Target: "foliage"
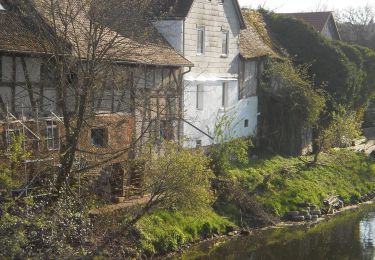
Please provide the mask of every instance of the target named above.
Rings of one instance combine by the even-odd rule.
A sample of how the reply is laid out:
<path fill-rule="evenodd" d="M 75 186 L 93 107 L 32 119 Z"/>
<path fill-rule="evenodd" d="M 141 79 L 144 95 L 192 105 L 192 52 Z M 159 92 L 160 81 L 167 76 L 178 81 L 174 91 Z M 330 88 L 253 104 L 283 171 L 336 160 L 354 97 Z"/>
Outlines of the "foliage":
<path fill-rule="evenodd" d="M 22 145 L 24 138 L 21 136 L 14 136 L 8 150 L 1 151 L 2 162 L 0 165 L 0 241 L 0 258 L 11 258 L 15 257 L 21 253 L 23 248 L 27 243 L 27 239 L 24 232 L 24 224 L 28 222 L 22 218 L 22 213 L 25 213 L 23 208 L 20 207 L 16 204 L 11 192 L 14 189 L 18 188 L 20 184 L 16 177 L 17 168 L 21 166 L 22 161 L 28 158 L 30 155 L 23 150 Z M 11 213 L 19 211 L 21 212 L 17 215 Z M 21 203 L 25 203 L 27 205 L 26 201 L 20 200 Z"/>
<path fill-rule="evenodd" d="M 282 216 L 288 211 L 296 209 L 296 204 L 303 202 L 310 202 L 322 207 L 323 200 L 331 193 L 336 194 L 341 196 L 346 204 L 351 202 L 352 198 L 356 198 L 375 190 L 375 164 L 373 160 L 365 155 L 347 150 L 332 150 L 327 154 L 321 154 L 321 164 L 315 167 L 307 167 L 305 161 L 311 160 L 311 156 L 298 158 L 285 158 L 278 156 L 261 159 L 251 162 L 248 166 L 231 170 L 231 176 L 237 179 L 242 186 L 250 192 L 254 192 L 257 200 L 267 211 L 278 216 Z"/>
<path fill-rule="evenodd" d="M 29 157 L 29 153 L 24 151 L 22 145 L 23 141 L 23 137 L 14 137 L 8 150 L 2 152 L 5 162 L 0 165 L 0 235 L 0 258 L 5 259 L 17 257 L 32 257 L 49 258 L 49 256 L 66 256 L 73 255 L 75 251 L 87 242 L 91 228 L 91 223 L 85 214 L 87 210 L 75 196 L 61 193 L 57 202 L 50 196 L 27 197 L 23 192 L 14 193 L 15 190 L 22 190 L 25 186 L 20 181 L 21 177 L 17 174 L 24 161 Z"/>
<path fill-rule="evenodd" d="M 192 214 L 179 211 L 171 211 L 161 210 L 163 211 L 158 211 L 144 217 L 137 225 L 137 229 L 140 236 L 139 246 L 146 254 L 151 255 L 158 253 L 160 254 L 177 250 L 177 249 L 186 244 L 202 239 L 210 237 L 215 234 L 223 234 L 228 226 L 234 225 L 229 221 L 213 212 L 212 210 L 206 210 L 197 214 Z"/>
<path fill-rule="evenodd" d="M 209 178 L 212 177 L 212 172 L 209 167 L 209 160 L 202 150 L 189 151 L 181 148 L 171 142 L 165 142 L 162 147 L 160 154 L 145 154 L 144 157 L 145 166 L 144 171 L 145 180 L 144 187 L 144 192 L 151 195 L 151 197 L 145 208 L 148 211 L 154 208 L 161 207 L 165 208 L 176 207 L 179 209 L 199 210 L 202 208 L 206 208 L 210 205 L 212 198 L 210 187 L 210 182 Z"/>
<path fill-rule="evenodd" d="M 308 72 L 309 66 L 306 65 L 294 66 L 291 61 L 287 60 L 281 62 L 270 61 L 267 65 L 267 68 L 263 75 L 263 80 L 261 86 L 263 91 L 270 95 L 274 95 L 282 103 L 286 110 L 285 113 L 295 115 L 299 120 L 299 122 L 303 125 L 316 123 L 325 105 L 325 100 L 321 91 L 315 90 L 315 85 Z"/>
<path fill-rule="evenodd" d="M 214 209 L 220 214 L 227 217 L 239 226 L 262 227 L 276 224 L 279 220 L 274 216 L 267 213 L 256 200 L 253 193 L 249 192 L 246 188 L 242 186 L 240 182 L 234 178 L 226 178 L 224 179 L 217 180 L 214 186 L 218 197 L 214 205 Z"/>
<path fill-rule="evenodd" d="M 209 150 L 211 160 L 211 166 L 216 176 L 225 175 L 228 171 L 233 165 L 239 165 L 248 163 L 249 157 L 249 149 L 253 146 L 251 138 L 233 138 L 236 133 L 232 133 L 227 129 L 233 129 L 233 123 L 228 116 L 223 116 L 216 120 L 214 136 L 215 136 L 215 145 L 211 146 Z"/>
<path fill-rule="evenodd" d="M 325 100 L 323 91 L 317 90 L 314 82 L 311 78 L 308 72 L 309 66 L 305 65 L 297 66 L 287 59 L 283 61 L 270 61 L 266 64 L 266 68 L 262 76 L 260 97 L 261 96 L 260 106 L 261 114 L 260 123 L 261 127 L 260 131 L 261 141 L 263 147 L 271 146 L 276 152 L 286 154 L 300 154 L 302 130 L 316 124 L 325 106 Z"/>
<path fill-rule="evenodd" d="M 316 147 L 314 155 L 314 163 L 317 163 L 319 154 L 320 152 L 329 150 L 333 147 L 346 147 L 350 146 L 352 141 L 360 136 L 361 132 L 362 122 L 358 120 L 359 116 L 354 112 L 348 111 L 342 106 L 338 107 L 337 111 L 332 112 L 330 121 L 328 125 L 329 126 L 317 125 L 315 130 L 319 133 L 316 138 L 315 143 Z"/>
<path fill-rule="evenodd" d="M 293 59 L 296 64 L 311 64 L 309 71 L 309 75 L 314 75 L 318 86 L 322 86 L 338 105 L 344 105 L 350 110 L 355 110 L 364 105 L 374 91 L 374 81 L 368 82 L 372 74 L 370 67 L 374 65 L 374 60 L 370 57 L 374 55 L 373 51 L 366 48 L 341 42 L 330 41 L 316 31 L 305 23 L 293 18 L 287 16 L 270 13 L 262 11 L 264 17 L 267 24 L 273 35 L 275 41 L 281 45 Z"/>

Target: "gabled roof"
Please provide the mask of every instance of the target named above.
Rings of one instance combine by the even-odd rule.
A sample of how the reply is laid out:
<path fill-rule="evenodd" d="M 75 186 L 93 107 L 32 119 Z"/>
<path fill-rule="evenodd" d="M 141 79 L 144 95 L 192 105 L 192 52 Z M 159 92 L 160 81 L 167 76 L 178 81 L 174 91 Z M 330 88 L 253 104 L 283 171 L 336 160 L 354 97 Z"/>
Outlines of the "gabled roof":
<path fill-rule="evenodd" d="M 246 29 L 241 31 L 240 40 L 240 55 L 245 59 L 250 59 L 267 56 L 278 56 L 273 49 L 273 45 L 270 37 L 266 28 L 266 25 L 261 14 L 256 11 L 252 10 L 243 10 L 242 12 L 246 25 Z"/>
<path fill-rule="evenodd" d="M 194 2 L 194 0 L 156 0 L 151 3 L 150 10 L 154 18 L 158 18 L 162 17 L 167 18 L 185 18 L 188 14 Z"/>
<path fill-rule="evenodd" d="M 305 12 L 301 13 L 282 13 L 285 15 L 291 16 L 304 21 L 309 24 L 313 26 L 318 32 L 322 32 L 329 19 L 332 14 L 332 12 Z"/>
<path fill-rule="evenodd" d="M 44 41 L 40 31 L 36 27 L 35 21 L 36 17 L 31 14 L 33 9 L 43 20 L 48 25 L 52 26 L 52 18 L 53 12 L 48 5 L 50 1 L 40 0 L 23 0 L 19 2 L 29 4 L 21 7 L 24 9 L 17 9 L 22 6 L 17 5 L 15 0 L 11 0 L 12 8 L 8 9 L 6 5 L 4 6 L 8 11 L 0 11 L 0 49 L 15 52 L 40 53 L 51 53 L 47 50 L 52 48 L 48 48 L 49 42 L 46 36 Z M 123 36 L 107 26 L 103 30 L 101 40 L 98 47 L 98 52 L 103 51 L 107 47 L 106 43 L 113 42 L 112 47 L 106 53 L 107 58 L 117 62 L 161 66 L 192 66 L 192 63 L 182 56 L 170 46 L 164 42 L 160 43 L 156 43 L 144 41 L 137 41 Z M 81 0 L 76 0 L 77 10 L 77 16 L 68 23 L 67 36 L 62 39 L 72 40 L 71 45 L 73 49 L 73 53 L 81 53 L 81 57 L 85 57 L 85 52 L 89 51 L 88 36 L 89 38 L 91 19 L 88 17 L 89 11 Z M 58 32 L 63 34 L 64 26 L 63 21 L 55 20 Z M 59 0 L 59 8 L 63 8 L 64 4 L 69 4 L 74 3 L 70 0 Z M 8 2 L 8 0 L 0 0 L 0 3 Z M 26 12 L 26 15 L 21 14 Z M 58 37 L 58 35 L 52 37 Z"/>
<path fill-rule="evenodd" d="M 4 1 L 0 0 L 0 4 L 6 9 L 0 11 L 0 50 L 7 52 L 30 53 L 44 53 L 48 45 L 48 41 L 42 37 L 38 37 L 27 19 L 18 13 L 12 8 Z"/>
<path fill-rule="evenodd" d="M 187 17 L 192 6 L 195 0 L 154 0 L 150 9 L 151 15 L 156 19 L 183 19 Z M 245 29 L 245 22 L 242 16 L 241 9 L 238 0 L 230 0 L 234 2 L 233 3 L 240 21 L 241 29 Z"/>
<path fill-rule="evenodd" d="M 333 14 L 333 12 L 329 11 L 325 12 L 312 12 L 292 13 L 283 13 L 283 15 L 287 15 L 303 21 L 309 24 L 314 27 L 314 29 L 320 33 L 322 32 L 328 22 L 332 19 L 336 29 L 338 37 L 340 38 Z"/>

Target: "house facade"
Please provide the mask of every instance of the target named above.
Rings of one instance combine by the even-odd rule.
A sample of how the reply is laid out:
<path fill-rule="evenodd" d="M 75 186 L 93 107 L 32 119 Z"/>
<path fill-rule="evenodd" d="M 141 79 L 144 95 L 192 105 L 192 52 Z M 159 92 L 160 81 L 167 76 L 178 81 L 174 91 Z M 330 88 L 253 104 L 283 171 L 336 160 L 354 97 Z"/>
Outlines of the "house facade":
<path fill-rule="evenodd" d="M 104 59 L 108 67 L 99 78 L 100 82 L 95 83 L 95 91 L 87 93 L 88 105 L 82 129 L 80 133 L 77 155 L 77 163 L 84 159 L 85 167 L 89 165 L 94 167 L 97 162 L 104 162 L 87 174 L 93 177 L 100 175 L 103 171 L 112 172 L 111 168 L 115 163 L 123 182 L 114 183 L 123 194 L 128 191 L 125 187 L 135 185 L 134 181 L 126 173 L 126 166 L 121 164 L 130 156 L 134 156 L 131 147 L 138 146 L 151 139 L 156 140 L 167 139 L 179 141 L 179 128 L 182 124 L 178 119 L 181 109 L 182 72 L 184 67 L 189 67 L 193 65 L 167 43 L 139 42 L 119 34 L 110 28 L 105 26 L 107 35 L 114 34 L 119 43 L 111 49 L 113 56 Z M 49 41 L 44 39 L 42 35 L 37 35 L 38 30 L 30 22 L 34 16 L 27 17 L 16 3 L 0 0 L 0 119 L 0 145 L 2 149 L 9 147 L 14 136 L 21 135 L 25 136 L 24 149 L 33 153 L 25 166 L 25 174 L 29 176 L 42 172 L 42 162 L 58 167 L 61 144 L 64 140 L 66 127 L 61 106 L 61 90 L 66 91 L 64 101 L 68 110 L 68 116 L 74 117 L 76 110 L 76 99 L 77 95 L 75 81 L 79 81 L 79 74 L 74 71 L 66 75 L 66 86 L 62 88 L 56 87 L 56 75 L 53 74 L 54 58 L 48 50 Z M 30 1 L 38 14 L 48 21 L 44 8 L 38 5 L 38 1 Z M 77 50 L 72 50 L 70 55 L 74 56 Z M 82 17 L 80 22 L 90 17 Z"/>
<path fill-rule="evenodd" d="M 238 2 L 234 0 L 223 1 L 219 0 L 195 0 L 193 1 L 173 1 L 172 5 L 164 10 L 171 10 L 163 17 L 156 21 L 154 25 L 173 47 L 193 63 L 194 67 L 184 73 L 184 91 L 183 106 L 185 114 L 183 127 L 184 145 L 190 147 L 208 146 L 214 144 L 218 138 L 234 138 L 255 135 L 257 126 L 258 100 L 256 93 L 258 63 L 255 59 L 249 62 L 245 62 L 241 59 L 240 50 L 241 31 L 246 28 L 245 23 Z M 215 130 L 221 125 L 225 125 L 224 137 L 215 136 Z M 245 91 L 242 77 L 247 81 Z"/>

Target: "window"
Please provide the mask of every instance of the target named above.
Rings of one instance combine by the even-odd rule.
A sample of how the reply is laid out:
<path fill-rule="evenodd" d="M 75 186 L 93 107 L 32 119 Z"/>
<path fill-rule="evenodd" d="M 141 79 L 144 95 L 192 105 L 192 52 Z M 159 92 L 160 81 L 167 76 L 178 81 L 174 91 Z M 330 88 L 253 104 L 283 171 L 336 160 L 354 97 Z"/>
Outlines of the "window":
<path fill-rule="evenodd" d="M 5 11 L 5 10 L 4 6 L 0 3 L 0 11 Z"/>
<path fill-rule="evenodd" d="M 229 32 L 227 31 L 222 31 L 222 54 L 223 56 L 227 56 L 229 53 Z"/>
<path fill-rule="evenodd" d="M 6 137 L 6 141 L 8 148 L 13 142 L 15 137 L 16 137 L 20 136 L 21 132 L 20 129 L 7 129 L 5 133 Z"/>
<path fill-rule="evenodd" d="M 196 140 L 196 148 L 202 147 L 202 140 Z"/>
<path fill-rule="evenodd" d="M 222 107 L 228 107 L 228 83 L 226 82 L 225 81 L 222 85 Z"/>
<path fill-rule="evenodd" d="M 160 138 L 163 140 L 173 140 L 173 135 L 172 128 L 173 130 L 172 122 L 167 120 L 161 120 L 160 123 Z"/>
<path fill-rule="evenodd" d="M 105 147 L 107 144 L 107 130 L 103 128 L 98 128 L 96 129 L 91 129 L 91 142 L 92 146 L 97 147 Z"/>
<path fill-rule="evenodd" d="M 244 127 L 247 128 L 249 127 L 249 120 L 246 119 L 244 122 Z"/>
<path fill-rule="evenodd" d="M 197 29 L 197 54 L 204 54 L 205 46 L 205 30 L 204 26 L 198 26 Z"/>
<path fill-rule="evenodd" d="M 204 93 L 204 89 L 203 85 L 197 85 L 197 91 L 196 102 L 196 106 L 197 110 L 203 110 Z"/>
<path fill-rule="evenodd" d="M 47 149 L 50 150 L 59 150 L 60 148 L 60 144 L 59 129 L 56 123 L 52 121 L 48 121 L 50 122 L 47 122 L 47 132 L 46 139 Z"/>
<path fill-rule="evenodd" d="M 220 4 L 223 4 L 224 2 L 224 0 L 218 0 L 219 5 Z"/>

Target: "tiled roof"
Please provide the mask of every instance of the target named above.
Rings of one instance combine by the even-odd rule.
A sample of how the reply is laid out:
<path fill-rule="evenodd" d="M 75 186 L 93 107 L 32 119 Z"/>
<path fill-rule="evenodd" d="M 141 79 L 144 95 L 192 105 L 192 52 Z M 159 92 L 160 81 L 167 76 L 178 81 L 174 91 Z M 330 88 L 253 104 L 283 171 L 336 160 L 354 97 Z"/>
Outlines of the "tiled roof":
<path fill-rule="evenodd" d="M 118 0 L 108 0 L 101 2 L 103 0 L 98 0 L 99 2 L 93 6 L 99 7 L 91 12 L 99 11 L 100 15 L 93 15 L 98 19 L 100 23 L 105 25 L 111 30 L 115 31 L 121 35 L 121 42 L 118 54 L 123 53 L 121 56 L 126 57 L 126 61 L 157 65 L 188 66 L 192 66 L 192 64 L 175 50 L 170 45 L 151 23 L 151 20 L 147 13 L 148 9 L 147 2 L 141 5 L 137 1 L 133 2 Z"/>
<path fill-rule="evenodd" d="M 49 43 L 41 37 L 37 37 L 35 32 L 26 19 L 15 12 L 9 9 L 6 4 L 1 0 L 0 3 L 6 9 L 0 11 L 0 50 L 9 52 L 32 53 L 44 53 L 46 49 L 45 48 Z"/>
<path fill-rule="evenodd" d="M 272 42 L 267 30 L 261 14 L 255 11 L 251 10 L 243 10 L 243 15 L 246 25 L 246 29 L 241 31 L 240 40 L 240 53 L 243 58 L 249 59 L 266 56 L 277 56 L 276 52 L 274 51 L 272 46 Z"/>
<path fill-rule="evenodd" d="M 176 18 L 183 18 L 187 16 L 193 3 L 194 3 L 194 0 L 155 0 L 151 2 L 150 10 L 152 14 L 155 18 L 165 17 Z"/>
<path fill-rule="evenodd" d="M 104 48 L 108 47 L 109 43 L 113 41 L 113 47 L 107 52 L 106 58 L 121 62 L 155 65 L 166 66 L 193 66 L 190 62 L 178 53 L 164 41 L 158 42 L 137 41 L 120 35 L 112 29 L 106 27 L 103 31 L 100 43 L 98 48 L 98 52 L 104 52 Z M 5 4 L 6 11 L 0 11 L 0 50 L 4 50 L 17 52 L 40 53 L 48 53 L 51 49 L 48 41 L 43 39 L 39 30 L 37 30 L 31 19 L 33 19 L 29 5 L 24 12 L 31 17 L 21 15 L 22 12 L 16 8 L 6 8 Z M 85 57 L 89 48 L 88 40 L 91 20 L 88 17 L 88 9 L 83 10 L 81 1 L 76 1 L 77 8 L 84 11 L 79 11 L 73 22 L 68 27 L 68 36 L 64 38 L 69 40 L 73 49 L 73 53 L 80 53 L 81 57 Z M 43 0 L 27 0 L 24 2 L 32 3 L 36 10 L 41 16 L 47 24 L 52 25 L 51 10 L 48 5 L 49 1 Z M 58 29 L 62 35 L 64 26 L 62 22 L 58 20 L 57 25 Z M 59 0 L 59 5 L 63 6 L 66 0 Z M 0 3 L 3 3 L 8 0 L 0 0 Z M 151 33 L 149 38 L 155 38 Z M 15 6 L 16 0 L 11 1 Z M 69 5 L 74 2 L 69 0 Z"/>
<path fill-rule="evenodd" d="M 304 21 L 309 24 L 313 26 L 318 32 L 322 32 L 325 26 L 332 14 L 332 12 L 305 12 L 303 13 L 284 13 L 284 15 L 286 15 L 291 16 Z"/>
<path fill-rule="evenodd" d="M 149 9 L 152 16 L 156 19 L 161 19 L 186 18 L 195 0 L 153 0 Z M 230 0 L 234 2 L 233 3 L 240 21 L 241 28 L 244 29 L 245 27 L 245 23 L 241 13 L 241 9 L 238 0 Z"/>

